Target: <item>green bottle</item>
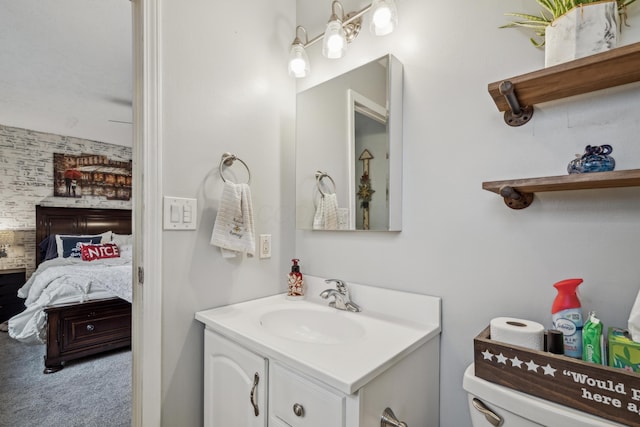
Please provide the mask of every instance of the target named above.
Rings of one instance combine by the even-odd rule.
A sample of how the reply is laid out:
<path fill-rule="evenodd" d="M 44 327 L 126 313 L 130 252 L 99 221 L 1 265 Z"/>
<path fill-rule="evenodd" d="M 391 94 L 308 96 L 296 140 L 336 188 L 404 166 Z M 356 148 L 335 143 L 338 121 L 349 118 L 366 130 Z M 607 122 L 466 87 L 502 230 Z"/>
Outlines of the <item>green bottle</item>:
<path fill-rule="evenodd" d="M 583 352 L 582 359 L 586 361 L 598 364 L 603 364 L 602 343 L 603 345 L 603 324 L 596 316 L 593 311 L 589 313 L 587 321 L 584 325 L 582 333 L 583 343 Z"/>

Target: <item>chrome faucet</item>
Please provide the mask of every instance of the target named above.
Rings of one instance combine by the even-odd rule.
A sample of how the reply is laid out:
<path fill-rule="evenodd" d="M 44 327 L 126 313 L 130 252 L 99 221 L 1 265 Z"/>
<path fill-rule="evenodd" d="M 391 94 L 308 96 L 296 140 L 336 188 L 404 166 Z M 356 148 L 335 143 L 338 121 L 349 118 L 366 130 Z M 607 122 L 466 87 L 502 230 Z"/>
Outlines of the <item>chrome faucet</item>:
<path fill-rule="evenodd" d="M 329 303 L 329 306 L 340 310 L 344 310 L 354 312 L 359 312 L 361 311 L 359 306 L 350 300 L 350 294 L 344 281 L 337 279 L 325 279 L 326 283 L 336 282 L 336 289 L 331 288 L 325 290 L 320 293 L 320 297 L 327 299 L 333 295 L 334 300 Z"/>

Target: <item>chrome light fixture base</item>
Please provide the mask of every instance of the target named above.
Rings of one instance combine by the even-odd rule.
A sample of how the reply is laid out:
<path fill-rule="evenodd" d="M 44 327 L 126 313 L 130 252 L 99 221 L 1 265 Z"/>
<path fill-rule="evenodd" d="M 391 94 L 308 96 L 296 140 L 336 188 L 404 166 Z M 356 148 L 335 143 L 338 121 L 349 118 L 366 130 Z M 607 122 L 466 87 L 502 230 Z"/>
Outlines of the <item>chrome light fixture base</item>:
<path fill-rule="evenodd" d="M 362 25 L 362 20 L 361 15 L 358 15 L 358 12 L 351 12 L 345 16 L 345 22 L 346 22 L 343 26 L 345 33 L 345 38 L 347 43 L 351 43 L 358 35 L 361 29 Z M 350 19 L 357 15 L 359 16 L 352 20 Z"/>

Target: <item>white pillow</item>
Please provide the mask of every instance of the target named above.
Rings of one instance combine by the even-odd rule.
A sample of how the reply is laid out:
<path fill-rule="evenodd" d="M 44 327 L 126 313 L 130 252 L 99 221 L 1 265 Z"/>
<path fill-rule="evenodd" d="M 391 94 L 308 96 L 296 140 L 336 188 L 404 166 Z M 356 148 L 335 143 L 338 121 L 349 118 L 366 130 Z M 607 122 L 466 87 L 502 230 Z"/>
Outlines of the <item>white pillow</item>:
<path fill-rule="evenodd" d="M 118 247 L 120 251 L 120 257 L 127 260 L 131 261 L 133 258 L 133 247 L 130 243 L 125 245 L 118 245 Z"/>
<path fill-rule="evenodd" d="M 134 241 L 133 236 L 132 234 L 122 234 L 112 233 L 112 241 L 118 245 L 119 246 L 132 245 Z"/>
<path fill-rule="evenodd" d="M 101 238 L 100 244 L 101 243 L 111 242 L 113 233 L 110 231 L 108 231 L 100 234 L 90 235 L 56 235 L 56 240 L 58 255 L 58 257 L 63 257 L 64 251 L 62 239 L 72 237 L 87 238 L 96 237 L 100 236 Z"/>

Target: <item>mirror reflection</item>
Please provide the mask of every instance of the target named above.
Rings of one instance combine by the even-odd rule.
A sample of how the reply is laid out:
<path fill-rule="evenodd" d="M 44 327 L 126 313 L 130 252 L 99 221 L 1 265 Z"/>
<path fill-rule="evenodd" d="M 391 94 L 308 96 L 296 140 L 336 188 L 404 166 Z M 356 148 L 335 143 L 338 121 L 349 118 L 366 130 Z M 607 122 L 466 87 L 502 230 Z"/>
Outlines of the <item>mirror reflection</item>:
<path fill-rule="evenodd" d="M 401 230 L 402 178 L 402 65 L 394 56 L 387 55 L 299 93 L 297 97 L 296 158 L 296 220 L 298 229 L 397 231 Z"/>

